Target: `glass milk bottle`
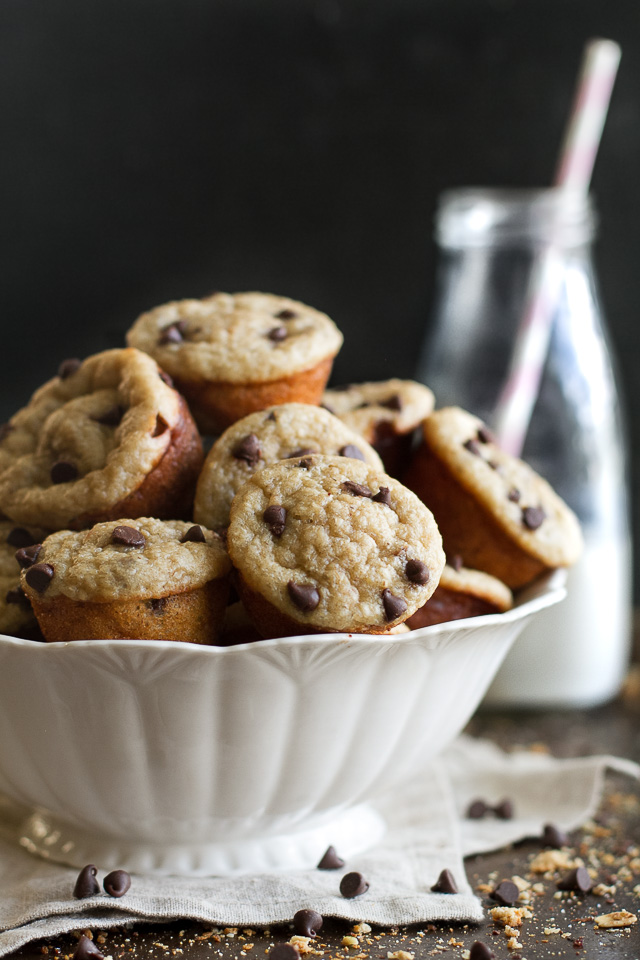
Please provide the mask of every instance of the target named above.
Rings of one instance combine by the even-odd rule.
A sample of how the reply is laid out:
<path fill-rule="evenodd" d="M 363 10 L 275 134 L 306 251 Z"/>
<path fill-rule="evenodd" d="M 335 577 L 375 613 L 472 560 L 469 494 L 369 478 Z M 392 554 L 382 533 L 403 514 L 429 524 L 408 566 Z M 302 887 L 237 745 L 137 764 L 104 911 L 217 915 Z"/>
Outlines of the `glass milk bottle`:
<path fill-rule="evenodd" d="M 585 541 L 583 557 L 567 574 L 567 599 L 537 617 L 514 644 L 487 695 L 485 705 L 534 707 L 593 706 L 616 696 L 625 675 L 630 648 L 631 586 L 630 527 L 625 439 L 614 369 L 590 256 L 596 221 L 590 198 L 552 189 L 529 191 L 462 189 L 443 194 L 436 216 L 436 237 L 440 250 L 440 271 L 433 323 L 422 353 L 417 378 L 434 389 L 438 406 L 459 405 L 495 426 L 496 407 L 508 374 L 517 330 L 528 301 L 532 270 L 551 243 L 560 257 L 561 270 L 552 301 L 550 339 L 535 403 L 520 456 L 548 480 L 579 517 Z"/>

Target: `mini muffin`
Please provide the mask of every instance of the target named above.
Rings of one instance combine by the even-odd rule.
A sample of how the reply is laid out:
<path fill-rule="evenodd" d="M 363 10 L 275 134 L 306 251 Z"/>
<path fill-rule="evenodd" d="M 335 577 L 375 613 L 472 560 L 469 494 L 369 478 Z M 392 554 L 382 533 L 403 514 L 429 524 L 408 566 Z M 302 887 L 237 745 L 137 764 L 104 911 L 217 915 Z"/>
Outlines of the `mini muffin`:
<path fill-rule="evenodd" d="M 98 521 L 152 515 L 162 518 L 190 516 L 197 477 L 203 461 L 202 443 L 185 401 L 167 382 L 154 360 L 140 351 L 130 348 L 109 350 L 81 361 L 67 361 L 61 365 L 59 374 L 36 391 L 29 403 L 6 424 L 0 439 L 0 510 L 16 523 L 36 525 L 49 530 L 88 528 Z"/>
<path fill-rule="evenodd" d="M 239 488 L 257 471 L 282 459 L 313 454 L 338 455 L 362 459 L 380 472 L 385 472 L 382 463 L 377 454 L 364 439 L 327 411 L 319 407 L 303 404 L 292 403 L 273 407 L 247 416 L 227 429 L 209 451 L 197 484 L 194 511 L 195 521 L 216 530 L 227 525 L 232 500 Z"/>
<path fill-rule="evenodd" d="M 496 613 L 501 613 L 511 608 L 513 604 L 513 596 L 508 587 L 498 579 L 480 571 L 469 569 L 461 566 L 458 558 L 452 558 L 452 562 L 445 565 L 437 588 L 432 596 L 423 607 L 410 617 L 407 622 L 411 630 L 439 623 Z"/>
<path fill-rule="evenodd" d="M 323 406 L 332 412 L 373 446 L 382 458 L 387 472 L 394 476 L 400 477 L 407 463 L 415 430 L 434 408 L 434 395 L 428 387 L 411 380 L 390 379 L 385 381 L 357 384 L 326 390 L 323 397 Z"/>
<path fill-rule="evenodd" d="M 334 357 L 341 347 L 343 338 L 333 321 L 323 313 L 294 300 L 270 294 L 255 292 L 228 294 L 218 292 L 206 298 L 177 301 L 160 306 L 142 315 L 127 334 L 127 343 L 152 355 L 170 375 L 186 398 L 203 433 L 216 434 L 246 415 L 273 405 L 289 402 L 319 403 L 330 374 Z"/>
<path fill-rule="evenodd" d="M 281 461 L 258 472 L 235 494 L 227 536 L 228 550 L 237 573 L 236 584 L 239 595 L 261 634 L 267 637 L 329 632 L 384 633 L 409 617 L 427 601 L 436 587 L 445 561 L 440 535 L 430 511 L 403 485 L 359 459 L 315 455 Z"/>
<path fill-rule="evenodd" d="M 43 531 L 31 528 L 17 527 L 12 522 L 0 521 L 0 633 L 28 639 L 42 639 L 31 605 L 20 585 L 21 557 L 25 563 L 37 552 L 39 542 L 43 536 Z"/>
<path fill-rule="evenodd" d="M 459 408 L 449 407 L 435 412 L 423 422 L 423 444 L 418 448 L 406 479 L 407 483 L 434 512 L 448 556 L 459 554 L 465 566 L 492 574 L 515 591 L 551 568 L 570 566 L 577 560 L 582 548 L 582 538 L 577 518 L 546 481 L 524 462 L 500 449 L 482 420 Z"/>
<path fill-rule="evenodd" d="M 152 518 L 137 518 L 101 523 L 86 531 L 60 531 L 45 538 L 33 562 L 21 573 L 21 585 L 31 604 L 46 640 L 63 642 L 84 639 L 158 639 L 213 644 L 218 636 L 228 596 L 230 563 L 223 541 L 213 532 L 184 521 L 162 521 Z"/>

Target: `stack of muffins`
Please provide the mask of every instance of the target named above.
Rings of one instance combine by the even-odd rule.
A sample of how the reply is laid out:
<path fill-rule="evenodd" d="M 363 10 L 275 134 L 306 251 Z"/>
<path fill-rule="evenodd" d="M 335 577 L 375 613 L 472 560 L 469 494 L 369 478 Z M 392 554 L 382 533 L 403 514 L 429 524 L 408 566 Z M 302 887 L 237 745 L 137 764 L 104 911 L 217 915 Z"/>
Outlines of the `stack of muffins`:
<path fill-rule="evenodd" d="M 79 360 L 68 360 L 0 430 L 0 632 L 49 641 L 140 638 L 223 644 L 310 633 L 388 633 L 508 609 L 513 592 L 552 568 L 573 564 L 581 550 L 581 536 L 575 517 L 544 480 L 521 461 L 501 452 L 481 420 L 457 408 L 434 410 L 434 397 L 427 387 L 401 379 L 325 389 L 343 337 L 329 316 L 288 298 L 259 293 L 214 294 L 204 299 L 172 302 L 142 315 L 127 333 L 127 346 Z M 202 438 L 212 443 L 205 458 Z"/>

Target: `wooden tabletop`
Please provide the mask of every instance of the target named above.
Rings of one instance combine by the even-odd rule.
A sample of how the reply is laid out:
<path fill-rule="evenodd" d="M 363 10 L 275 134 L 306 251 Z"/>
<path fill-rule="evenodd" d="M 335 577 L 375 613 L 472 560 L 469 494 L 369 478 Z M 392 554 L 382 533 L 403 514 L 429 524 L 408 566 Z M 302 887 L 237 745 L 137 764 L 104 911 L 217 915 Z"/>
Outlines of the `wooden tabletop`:
<path fill-rule="evenodd" d="M 496 957 L 527 960 L 586 957 L 601 960 L 640 960 L 640 923 L 622 928 L 601 928 L 595 922 L 594 917 L 628 911 L 638 917 L 640 910 L 640 784 L 617 775 L 609 777 L 598 818 L 570 836 L 571 851 L 597 869 L 596 890 L 586 894 L 566 894 L 559 900 L 554 882 L 546 882 L 529 870 L 532 858 L 540 852 L 540 845 L 529 841 L 496 853 L 468 858 L 466 865 L 469 881 L 483 900 L 487 917 L 481 925 L 425 924 L 401 928 L 354 929 L 350 922 L 326 919 L 319 937 L 301 948 L 309 950 L 309 960 L 317 956 L 330 960 L 421 960 L 433 957 L 463 958 L 477 940 L 490 947 Z M 548 751 L 560 757 L 610 753 L 640 761 L 640 667 L 634 667 L 624 693 L 616 702 L 591 710 L 532 712 L 479 712 L 468 727 L 470 734 L 489 737 L 506 749 L 519 746 Z M 290 925 L 273 926 L 268 930 L 218 928 L 183 921 L 161 925 L 140 924 L 117 930 L 90 931 L 102 954 L 115 960 L 238 960 L 250 956 L 264 958 L 275 944 L 287 942 L 294 933 Z M 504 926 L 494 922 L 488 911 L 497 904 L 487 896 L 500 880 L 516 877 L 537 886 L 528 906 L 532 916 L 524 920 L 510 948 Z M 31 944 L 10 956 L 32 959 L 72 957 L 81 932 Z"/>

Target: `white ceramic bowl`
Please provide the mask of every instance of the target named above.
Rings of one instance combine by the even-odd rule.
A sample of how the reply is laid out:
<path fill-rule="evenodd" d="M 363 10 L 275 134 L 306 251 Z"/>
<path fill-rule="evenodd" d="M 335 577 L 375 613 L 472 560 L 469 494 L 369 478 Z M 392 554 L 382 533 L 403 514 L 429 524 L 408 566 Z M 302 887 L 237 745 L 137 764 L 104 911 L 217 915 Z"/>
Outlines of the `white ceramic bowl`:
<path fill-rule="evenodd" d="M 207 875 L 314 866 L 330 843 L 348 857 L 376 842 L 385 830 L 382 819 L 368 801 L 402 783 L 461 731 L 482 697 L 514 639 L 534 614 L 564 597 L 563 574 L 554 574 L 528 591 L 510 612 L 433 626 L 390 638 L 341 634 L 276 639 L 224 648 L 159 641 L 81 641 L 46 644 L 0 636 L 0 813 L 6 830 L 29 850 L 78 867 L 90 862 L 104 869 L 123 867 L 135 872 Z"/>

